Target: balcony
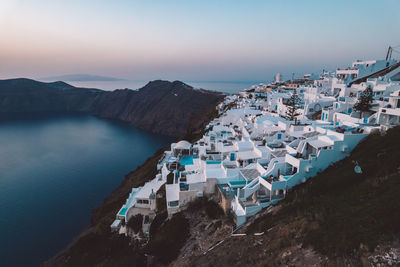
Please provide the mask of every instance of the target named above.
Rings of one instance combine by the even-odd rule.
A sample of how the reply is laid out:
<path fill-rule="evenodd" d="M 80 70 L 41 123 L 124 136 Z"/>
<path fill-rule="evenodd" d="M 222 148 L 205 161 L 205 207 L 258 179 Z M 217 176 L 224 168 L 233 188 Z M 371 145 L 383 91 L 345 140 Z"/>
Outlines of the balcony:
<path fill-rule="evenodd" d="M 400 108 L 381 108 L 381 113 L 390 115 L 399 116 L 400 116 Z"/>
<path fill-rule="evenodd" d="M 300 164 L 300 159 L 301 157 L 302 159 L 301 154 L 297 153 L 299 154 L 294 155 L 288 154 L 285 155 L 285 161 L 291 165 L 295 167 L 299 168 Z"/>

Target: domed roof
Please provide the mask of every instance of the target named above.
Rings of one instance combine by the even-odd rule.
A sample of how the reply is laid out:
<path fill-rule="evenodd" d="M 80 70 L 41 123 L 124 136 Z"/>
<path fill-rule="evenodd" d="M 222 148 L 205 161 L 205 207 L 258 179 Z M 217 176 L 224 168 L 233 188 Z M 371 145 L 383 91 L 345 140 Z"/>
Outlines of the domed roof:
<path fill-rule="evenodd" d="M 176 144 L 174 148 L 177 149 L 190 149 L 191 145 L 192 144 L 187 141 L 183 140 L 182 140 L 177 143 Z"/>

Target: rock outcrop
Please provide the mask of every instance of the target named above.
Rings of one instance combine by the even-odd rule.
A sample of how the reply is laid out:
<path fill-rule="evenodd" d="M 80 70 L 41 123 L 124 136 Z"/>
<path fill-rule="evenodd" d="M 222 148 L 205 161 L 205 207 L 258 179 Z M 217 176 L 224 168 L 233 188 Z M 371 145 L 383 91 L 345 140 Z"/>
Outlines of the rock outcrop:
<path fill-rule="evenodd" d="M 141 129 L 155 133 L 175 137 L 179 137 L 185 134 L 201 117 L 206 115 L 215 108 L 216 103 L 222 100 L 224 95 L 220 93 L 203 90 L 197 90 L 183 82 L 177 81 L 172 82 L 159 80 L 150 82 L 140 90 L 131 90 L 127 89 L 111 91 L 75 87 L 63 82 L 44 83 L 28 79 L 11 79 L 7 80 L 0 80 L 0 114 L 30 112 L 77 112 L 95 115 L 100 117 L 119 120 L 128 122 Z"/>

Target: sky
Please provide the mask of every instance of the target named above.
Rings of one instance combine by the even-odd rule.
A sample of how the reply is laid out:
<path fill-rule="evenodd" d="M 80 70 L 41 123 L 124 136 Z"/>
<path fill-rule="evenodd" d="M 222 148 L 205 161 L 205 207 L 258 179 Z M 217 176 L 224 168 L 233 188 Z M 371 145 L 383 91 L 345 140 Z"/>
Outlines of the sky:
<path fill-rule="evenodd" d="M 360 1 L 347 1 L 250 0 L 202 1 L 178 0 L 139 1 L 129 0 L 0 0 L 0 78 L 23 77 L 33 78 L 80 73 L 109 76 L 134 80 L 167 79 L 172 80 L 217 81 L 258 81 L 271 80 L 278 71 L 288 78 L 292 74 L 317 73 L 323 70 L 346 66 L 356 59 L 384 59 L 389 45 L 400 45 L 400 0 Z"/>

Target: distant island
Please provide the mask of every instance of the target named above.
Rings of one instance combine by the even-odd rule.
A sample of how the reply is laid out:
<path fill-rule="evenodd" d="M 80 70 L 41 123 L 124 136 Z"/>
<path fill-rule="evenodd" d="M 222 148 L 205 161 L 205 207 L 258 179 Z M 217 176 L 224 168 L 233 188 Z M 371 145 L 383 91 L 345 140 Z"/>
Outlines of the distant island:
<path fill-rule="evenodd" d="M 112 77 L 95 75 L 85 74 L 66 74 L 68 75 L 53 76 L 49 77 L 45 77 L 39 78 L 39 80 L 48 81 L 69 81 L 69 82 L 73 81 L 77 81 L 81 82 L 86 81 L 125 81 L 125 79 L 118 78 Z"/>

